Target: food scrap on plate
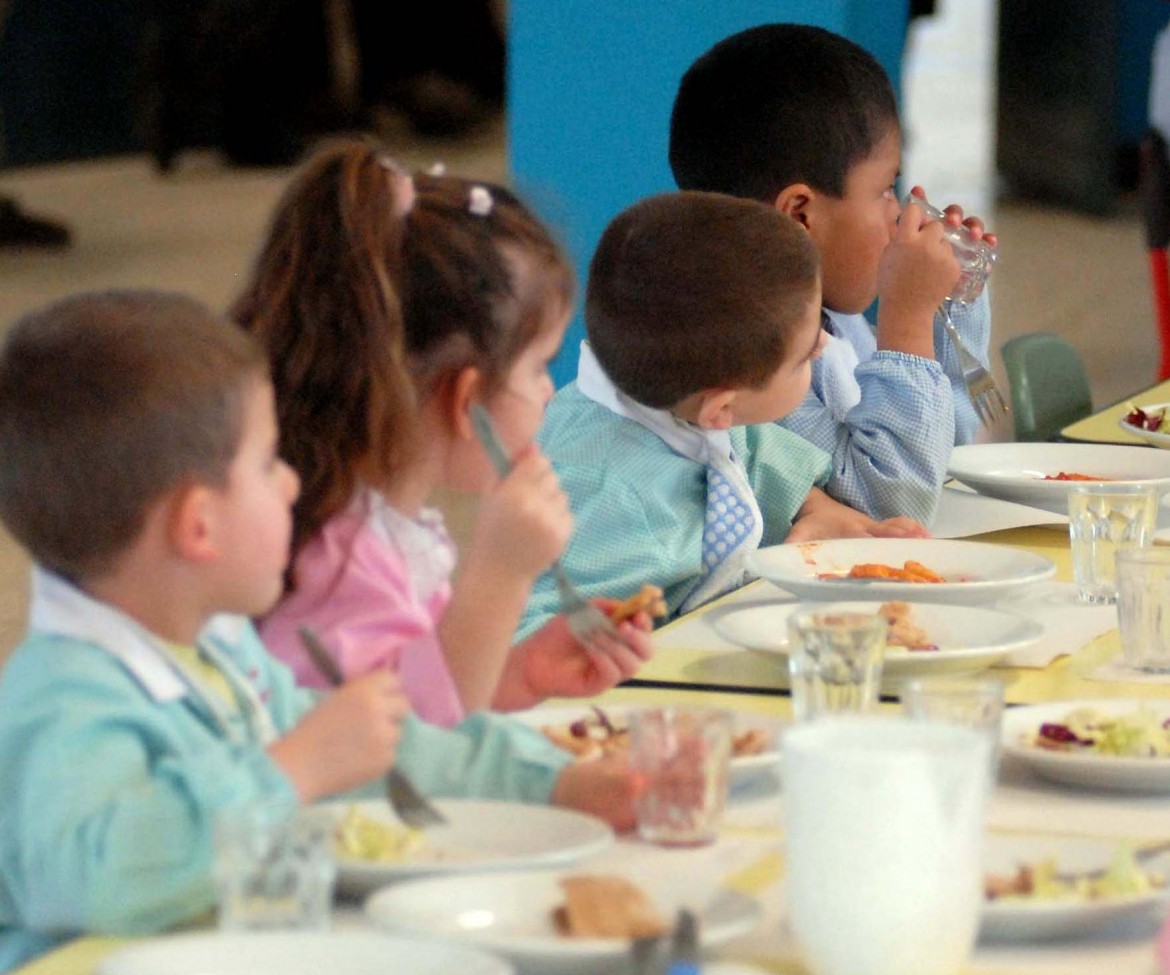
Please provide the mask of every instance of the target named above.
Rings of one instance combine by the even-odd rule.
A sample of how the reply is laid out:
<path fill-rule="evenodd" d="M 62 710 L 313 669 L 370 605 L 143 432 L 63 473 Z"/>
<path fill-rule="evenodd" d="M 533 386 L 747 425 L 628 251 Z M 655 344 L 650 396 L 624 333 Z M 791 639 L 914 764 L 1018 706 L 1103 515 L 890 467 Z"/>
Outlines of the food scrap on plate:
<path fill-rule="evenodd" d="M 944 583 L 946 579 L 916 560 L 907 560 L 902 567 L 893 566 L 881 563 L 860 563 L 853 565 L 847 573 L 819 573 L 818 579 L 876 579 L 890 581 L 917 583 Z"/>
<path fill-rule="evenodd" d="M 1150 709 L 1142 708 L 1125 715 L 1110 715 L 1091 708 L 1079 708 L 1069 712 L 1061 721 L 1043 723 L 1030 743 L 1051 751 L 1089 753 L 1122 757 L 1170 757 L 1170 718 L 1166 718 Z"/>
<path fill-rule="evenodd" d="M 1165 886 L 1165 878 L 1145 870 L 1138 864 L 1133 848 L 1129 844 L 1121 843 L 1106 871 L 1096 875 L 1061 876 L 1055 858 L 1046 858 L 1033 863 L 1020 864 L 1014 874 L 988 874 L 983 881 L 986 900 L 1022 899 L 1035 900 L 1094 900 L 1131 895 L 1140 895 Z"/>
<path fill-rule="evenodd" d="M 568 937 L 630 939 L 662 936 L 669 930 L 666 920 L 642 890 L 624 877 L 610 875 L 578 875 L 561 878 L 559 882 L 565 894 L 565 902 L 553 910 L 554 924 L 559 932 Z"/>

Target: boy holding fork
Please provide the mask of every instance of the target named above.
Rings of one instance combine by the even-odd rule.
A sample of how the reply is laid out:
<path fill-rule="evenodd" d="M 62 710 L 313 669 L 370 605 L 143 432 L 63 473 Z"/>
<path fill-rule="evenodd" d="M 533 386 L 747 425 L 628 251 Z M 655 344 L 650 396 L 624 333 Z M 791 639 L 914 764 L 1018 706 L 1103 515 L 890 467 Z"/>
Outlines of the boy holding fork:
<path fill-rule="evenodd" d="M 230 805 L 262 800 L 308 803 L 354 789 L 381 796 L 383 773 L 397 763 L 425 792 L 554 803 L 594 811 L 621 828 L 633 820 L 624 766 L 575 763 L 531 729 L 477 713 L 449 731 L 411 718 L 394 673 L 379 668 L 324 696 L 295 686 L 290 671 L 265 653 L 248 618 L 269 608 L 281 593 L 299 479 L 278 456 L 274 399 L 264 354 L 248 335 L 187 298 L 154 292 L 124 291 L 74 296 L 28 316 L 11 327 L 0 357 L 0 519 L 34 559 L 30 628 L 0 677 L 0 972 L 77 933 L 141 934 L 193 919 L 212 907 L 212 828 L 217 812 Z"/>
<path fill-rule="evenodd" d="M 832 454 L 832 472 L 825 488 L 830 495 L 877 518 L 905 515 L 931 522 L 953 445 L 973 441 L 980 424 L 966 391 L 958 356 L 936 312 L 960 273 L 938 222 L 926 222 L 917 206 L 901 211 L 895 185 L 901 165 L 901 132 L 894 91 L 880 64 L 860 46 L 823 28 L 794 24 L 765 24 L 725 38 L 696 60 L 682 77 L 672 111 L 669 156 L 675 179 L 681 189 L 716 191 L 759 200 L 794 218 L 804 227 L 821 255 L 823 274 L 822 324 L 827 338 L 804 402 L 781 423 Z M 971 307 L 954 305 L 953 319 L 976 356 L 986 365 L 991 330 L 986 292 Z M 876 331 L 861 313 L 878 299 Z M 958 224 L 963 212 L 957 206 L 947 207 L 947 221 Z M 982 220 L 966 219 L 976 239 L 983 236 Z"/>

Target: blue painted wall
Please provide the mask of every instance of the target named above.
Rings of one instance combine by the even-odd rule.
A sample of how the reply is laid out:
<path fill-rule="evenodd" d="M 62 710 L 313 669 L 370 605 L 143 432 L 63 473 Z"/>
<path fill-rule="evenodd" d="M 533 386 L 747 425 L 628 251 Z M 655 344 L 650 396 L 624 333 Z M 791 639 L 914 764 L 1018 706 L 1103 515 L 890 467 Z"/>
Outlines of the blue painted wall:
<path fill-rule="evenodd" d="M 573 256 L 582 286 L 592 250 L 610 218 L 645 195 L 675 189 L 667 158 L 670 109 L 679 80 L 689 65 L 717 41 L 744 28 L 775 20 L 816 24 L 848 36 L 875 54 L 899 89 L 908 0 L 510 0 L 508 36 L 508 130 L 511 171 L 517 189 L 557 230 Z M 558 386 L 573 379 L 583 327 L 578 313 L 552 370 Z"/>

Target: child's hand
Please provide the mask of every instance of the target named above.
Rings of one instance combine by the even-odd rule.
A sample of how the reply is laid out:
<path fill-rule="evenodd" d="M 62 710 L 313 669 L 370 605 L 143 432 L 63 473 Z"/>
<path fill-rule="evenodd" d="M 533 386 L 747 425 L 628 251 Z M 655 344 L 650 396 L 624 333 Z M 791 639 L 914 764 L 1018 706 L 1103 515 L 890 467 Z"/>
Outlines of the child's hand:
<path fill-rule="evenodd" d="M 400 721 L 410 711 L 407 699 L 401 690 L 397 676 L 389 670 L 378 669 L 348 682 L 329 694 L 290 731 L 270 746 L 269 752 L 274 762 L 286 772 L 303 802 L 308 803 L 324 796 L 358 786 L 382 774 L 393 765 L 400 733 Z"/>
<path fill-rule="evenodd" d="M 641 612 L 617 626 L 620 639 L 601 637 L 597 648 L 586 648 L 571 634 L 564 616 L 557 616 L 522 643 L 513 648 L 507 669 L 493 704 L 497 709 L 512 710 L 531 706 L 549 697 L 571 697 L 594 696 L 633 676 L 653 653 L 650 635 L 652 621 L 647 613 Z M 591 602 L 603 612 L 608 612 L 618 601 L 610 599 L 596 599 Z"/>
<path fill-rule="evenodd" d="M 997 247 L 998 240 L 995 234 L 986 231 L 984 223 L 979 217 L 973 216 L 964 217 L 963 208 L 957 204 L 951 204 L 944 208 L 948 223 L 954 226 L 965 225 L 970 229 L 972 237 L 977 240 L 984 239 L 991 248 Z M 926 198 L 925 190 L 920 186 L 915 185 L 911 190 L 911 195 L 922 199 Z"/>
<path fill-rule="evenodd" d="M 532 445 L 517 456 L 510 474 L 483 496 L 476 520 L 472 546 L 490 553 L 493 571 L 533 580 L 564 551 L 572 530 L 572 521 L 567 497 L 563 491 L 549 461 Z"/>
<path fill-rule="evenodd" d="M 575 762 L 564 767 L 554 786 L 550 799 L 551 804 L 595 815 L 609 823 L 616 831 L 630 831 L 635 825 L 633 801 L 635 792 L 634 778 L 625 755 L 615 755 L 589 761 Z"/>
<path fill-rule="evenodd" d="M 877 342 L 879 349 L 898 351 L 930 358 L 934 356 L 933 315 L 959 279 L 959 266 L 950 244 L 943 235 L 943 226 L 938 221 L 926 220 L 922 211 L 911 203 L 902 212 L 893 239 L 883 252 L 879 265 Z"/>
<path fill-rule="evenodd" d="M 818 488 L 813 488 L 801 509 L 785 541 L 791 543 L 838 538 L 865 537 L 931 537 L 926 528 L 912 518 L 898 517 L 879 522 L 864 513 L 835 501 Z"/>

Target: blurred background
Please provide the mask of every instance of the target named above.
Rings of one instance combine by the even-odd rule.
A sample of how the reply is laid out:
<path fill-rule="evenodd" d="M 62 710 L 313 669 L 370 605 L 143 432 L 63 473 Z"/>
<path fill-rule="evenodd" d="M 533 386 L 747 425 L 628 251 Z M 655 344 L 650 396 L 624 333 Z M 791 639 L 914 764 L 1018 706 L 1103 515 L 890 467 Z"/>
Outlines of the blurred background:
<path fill-rule="evenodd" d="M 906 142 L 903 185 L 922 184 L 935 204 L 960 203 L 1000 235 L 1000 258 L 991 286 L 995 348 L 1012 335 L 1049 330 L 1070 339 L 1086 362 L 1096 406 L 1106 405 L 1154 383 L 1159 351 L 1136 186 L 1136 150 L 1145 124 L 1150 54 L 1156 31 L 1170 19 L 1168 0 L 914 0 L 741 0 L 732 6 L 684 0 L 661 5 L 628 4 L 625 0 L 431 0 L 405 17 L 400 4 L 363 0 L 0 0 L 0 328 L 27 310 L 76 290 L 124 285 L 179 289 L 223 309 L 238 289 L 292 164 L 317 140 L 342 131 L 374 132 L 413 168 L 444 161 L 449 171 L 514 184 L 550 220 L 582 264 L 591 245 L 589 220 L 604 222 L 639 193 L 670 188 L 663 141 L 670 97 L 684 66 L 721 36 L 765 20 L 802 20 L 837 29 L 875 51 L 901 91 Z M 27 564 L 10 539 L 0 538 L 0 657 L 20 634 L 27 595 Z M 471 509 L 450 500 L 457 534 Z M 987 432 L 990 439 L 1011 439 L 1010 426 Z"/>

